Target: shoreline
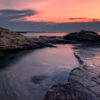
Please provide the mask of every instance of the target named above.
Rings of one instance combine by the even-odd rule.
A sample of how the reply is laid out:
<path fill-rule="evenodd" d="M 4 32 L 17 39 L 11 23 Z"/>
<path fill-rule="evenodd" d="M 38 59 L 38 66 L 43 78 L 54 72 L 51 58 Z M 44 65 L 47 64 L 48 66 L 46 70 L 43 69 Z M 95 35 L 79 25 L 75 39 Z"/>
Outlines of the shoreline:
<path fill-rule="evenodd" d="M 78 48 L 76 46 L 75 49 L 73 47 L 73 53 L 76 58 L 80 64 L 80 66 L 76 68 L 73 69 L 70 73 L 68 78 L 68 82 L 64 84 L 59 84 L 52 86 L 50 90 L 47 93 L 44 99 L 45 100 L 56 100 L 56 98 L 58 98 L 57 100 L 68 100 L 66 99 L 71 100 L 99 100 L 100 96 L 99 92 L 100 88 L 99 86 L 100 82 L 100 80 L 98 76 L 100 75 L 100 73 L 99 75 L 100 71 L 98 71 L 94 68 L 90 66 L 86 65 L 86 63 L 85 63 L 83 58 L 80 55 L 76 49 Z M 63 95 L 62 93 L 63 91 Z"/>

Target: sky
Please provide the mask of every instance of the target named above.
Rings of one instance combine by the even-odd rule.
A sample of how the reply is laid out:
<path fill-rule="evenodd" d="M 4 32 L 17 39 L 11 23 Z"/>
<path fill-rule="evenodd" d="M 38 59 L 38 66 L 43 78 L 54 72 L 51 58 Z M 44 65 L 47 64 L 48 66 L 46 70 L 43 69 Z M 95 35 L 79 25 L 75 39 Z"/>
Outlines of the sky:
<path fill-rule="evenodd" d="M 18 31 L 39 31 L 64 32 L 79 31 L 85 29 L 87 30 L 100 31 L 100 27 L 99 29 L 100 23 L 100 12 L 99 14 L 100 6 L 100 0 L 0 0 L 0 27 L 3 27 Z"/>

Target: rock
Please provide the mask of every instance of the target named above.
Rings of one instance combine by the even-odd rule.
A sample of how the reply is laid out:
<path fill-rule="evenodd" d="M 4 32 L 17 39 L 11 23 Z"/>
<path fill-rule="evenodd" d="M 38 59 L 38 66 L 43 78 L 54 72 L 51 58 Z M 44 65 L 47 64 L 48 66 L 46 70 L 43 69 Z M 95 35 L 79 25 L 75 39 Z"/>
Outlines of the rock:
<path fill-rule="evenodd" d="M 88 31 L 83 31 L 85 30 L 82 31 L 73 33 L 67 34 L 69 35 L 64 36 L 64 39 L 72 41 L 76 41 L 80 43 L 81 41 L 81 43 L 90 42 L 100 42 L 100 37 L 96 32 Z"/>
<path fill-rule="evenodd" d="M 68 80 L 68 84 L 62 85 L 54 85 L 47 93 L 44 100 L 100 100 L 100 70 L 95 69 L 94 67 L 89 66 L 82 64 L 84 65 L 82 65 L 79 67 L 72 70 L 69 76 Z"/>
<path fill-rule="evenodd" d="M 73 69 L 70 74 L 68 78 L 68 83 L 64 85 L 54 85 L 47 93 L 44 100 L 74 100 L 72 97 L 72 93 L 74 96 L 75 97 L 77 98 L 75 100 L 100 100 L 100 66 L 95 66 L 95 63 L 94 66 L 88 65 L 82 56 L 81 57 L 77 50 L 73 50 L 75 51 L 74 54 L 80 63 L 80 67 Z M 66 98 L 69 97 L 71 98 Z"/>
<path fill-rule="evenodd" d="M 82 56 L 81 57 L 77 50 L 74 52 L 74 53 L 81 65 L 81 66 L 72 70 L 69 76 L 68 81 L 70 84 L 74 92 L 84 100 L 100 100 L 100 68 L 94 65 L 95 66 L 92 66 L 88 64 L 87 63 Z"/>
<path fill-rule="evenodd" d="M 54 85 L 47 93 L 44 99 L 45 100 L 83 100 L 75 94 L 71 86 L 69 85 L 71 84 L 66 84 L 64 85 Z"/>
<path fill-rule="evenodd" d="M 96 70 L 96 69 L 91 67 L 91 66 L 82 65 L 80 68 L 77 68 L 73 70 L 72 71 L 70 74 L 69 79 L 68 79 L 70 84 L 71 84 L 72 87 L 74 92 L 84 100 L 100 100 L 100 76 L 99 78 L 100 74 L 100 70 Z"/>
<path fill-rule="evenodd" d="M 39 39 L 45 42 L 46 42 L 54 44 L 63 44 L 70 43 L 70 42 L 66 40 L 62 37 L 56 36 L 40 36 L 40 38 Z"/>
<path fill-rule="evenodd" d="M 4 28 L 0 28 L 0 52 L 5 52 L 5 53 L 9 51 L 16 50 L 29 49 L 33 49 L 43 47 L 49 47 L 47 46 L 52 47 L 54 46 L 48 43 L 33 39 L 30 39 L 20 34 L 9 30 Z M 3 54 L 1 53 L 0 53 L 1 56 Z"/>

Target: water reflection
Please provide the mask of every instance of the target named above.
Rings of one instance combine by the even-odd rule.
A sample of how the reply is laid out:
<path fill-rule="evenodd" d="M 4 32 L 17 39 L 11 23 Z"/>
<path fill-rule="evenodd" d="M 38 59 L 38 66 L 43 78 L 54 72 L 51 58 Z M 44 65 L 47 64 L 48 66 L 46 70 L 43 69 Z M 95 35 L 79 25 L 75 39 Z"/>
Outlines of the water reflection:
<path fill-rule="evenodd" d="M 15 51 L 11 52 L 10 52 L 5 56 L 1 58 L 0 59 L 0 69 L 3 69 L 7 67 L 7 66 L 11 66 L 9 65 L 21 59 L 28 54 L 34 51 L 32 50 L 22 50 L 24 51 L 19 51 L 13 52 Z"/>
<path fill-rule="evenodd" d="M 95 67 L 100 66 L 100 47 L 95 45 L 91 45 L 93 46 L 88 46 L 84 47 L 84 45 L 82 48 L 82 46 L 78 48 L 78 51 L 81 56 L 82 57 L 83 57 L 85 63 L 89 65 L 90 66 Z"/>
<path fill-rule="evenodd" d="M 6 62 L 7 63 L 9 62 L 9 64 L 3 65 L 7 66 L 7 68 L 3 70 L 0 71 L 0 80 L 1 78 L 0 85 L 0 91 L 3 91 L 1 92 L 0 93 L 0 99 L 5 100 L 42 100 L 46 92 L 52 85 L 57 84 L 61 84 L 67 82 L 67 78 L 69 74 L 70 71 L 74 68 L 79 66 L 79 64 L 76 58 L 74 57 L 71 45 L 57 45 L 58 48 L 50 48 L 38 49 L 33 51 L 16 53 L 15 55 L 11 56 L 9 55 L 11 59 L 9 60 L 9 56 L 7 59 L 3 60 L 2 65 Z"/>

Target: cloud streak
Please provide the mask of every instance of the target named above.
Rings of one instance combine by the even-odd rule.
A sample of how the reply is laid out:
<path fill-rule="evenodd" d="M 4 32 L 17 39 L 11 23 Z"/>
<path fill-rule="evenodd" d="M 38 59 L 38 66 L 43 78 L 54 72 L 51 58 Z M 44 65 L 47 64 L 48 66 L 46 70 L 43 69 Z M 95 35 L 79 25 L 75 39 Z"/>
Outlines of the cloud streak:
<path fill-rule="evenodd" d="M 94 19 L 96 18 L 91 19 L 91 18 L 79 17 L 81 18 L 69 18 L 69 20 L 74 21 L 78 22 L 77 21 L 83 22 L 81 21 L 85 22 L 83 21 L 88 22 L 95 22 L 100 21 L 100 19 Z"/>
<path fill-rule="evenodd" d="M 17 20 L 22 18 L 23 20 L 23 18 L 32 16 L 38 13 L 34 10 L 18 10 L 6 9 L 2 9 L 4 10 L 0 10 L 0 20 L 3 21 L 16 20 Z"/>

